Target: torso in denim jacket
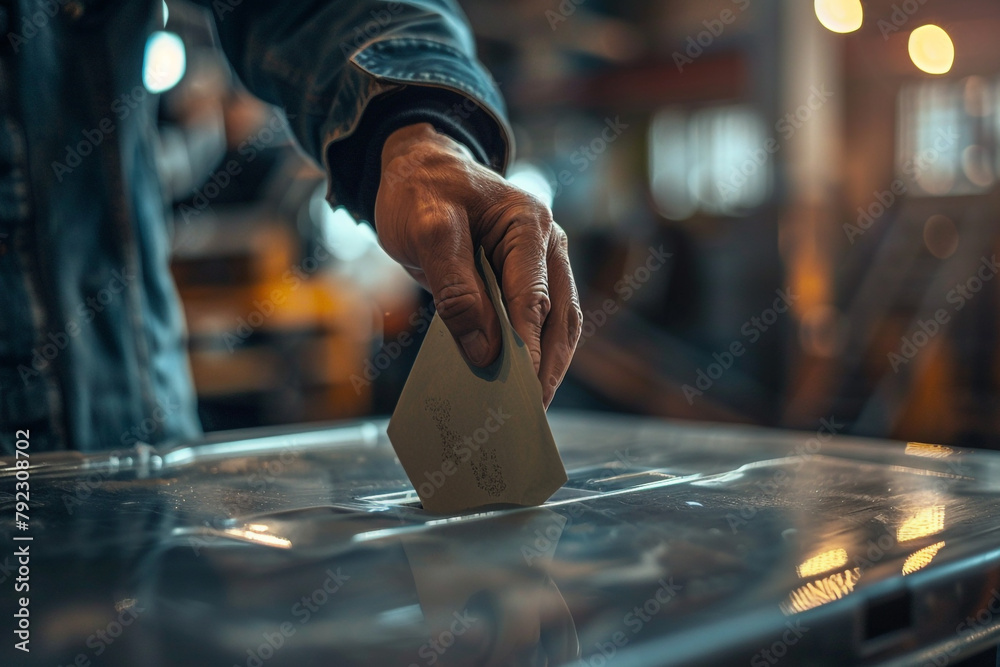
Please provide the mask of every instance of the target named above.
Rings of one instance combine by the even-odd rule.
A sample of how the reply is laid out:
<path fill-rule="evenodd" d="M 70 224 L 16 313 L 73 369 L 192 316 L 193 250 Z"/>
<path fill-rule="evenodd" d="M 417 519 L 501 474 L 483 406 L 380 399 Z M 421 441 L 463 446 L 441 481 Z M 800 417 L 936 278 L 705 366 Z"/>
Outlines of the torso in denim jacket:
<path fill-rule="evenodd" d="M 161 2 L 133 0 L 0 0 L 0 233 L 0 447 L 11 450 L 15 429 L 31 429 L 32 450 L 117 448 L 194 437 L 200 433 L 184 342 L 183 317 L 168 268 L 169 235 L 153 151 L 155 98 L 143 88 L 141 64 L 148 34 L 162 25 Z M 505 126 L 499 94 L 474 58 L 463 23 L 450 14 L 451 1 L 435 3 L 329 3 L 354 9 L 400 4 L 413 19 L 409 25 L 384 31 L 356 52 L 352 64 L 318 81 L 324 58 L 345 58 L 338 48 L 316 58 L 322 46 L 258 44 L 259 24 L 247 32 L 238 53 L 226 46 L 235 68 L 254 91 L 298 114 L 292 128 L 307 150 L 323 162 L 329 144 L 353 130 L 368 98 L 405 80 L 456 90 L 473 99 Z M 316 71 L 296 71 L 293 57 L 289 76 L 271 71 L 291 47 L 314 57 Z M 350 24 L 309 32 L 319 40 L 325 34 L 351 35 Z M 218 24 L 224 46 L 240 7 Z M 276 8 L 269 3 L 245 10 L 267 22 Z M 441 4 L 440 13 L 426 20 L 427 4 Z M 294 25 L 322 20 L 312 15 Z"/>

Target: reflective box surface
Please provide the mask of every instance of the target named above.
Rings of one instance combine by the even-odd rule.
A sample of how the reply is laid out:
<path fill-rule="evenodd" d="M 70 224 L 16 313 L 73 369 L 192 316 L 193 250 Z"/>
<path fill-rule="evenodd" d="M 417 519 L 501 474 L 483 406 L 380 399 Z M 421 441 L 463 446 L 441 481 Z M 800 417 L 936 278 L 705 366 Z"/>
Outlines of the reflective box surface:
<path fill-rule="evenodd" d="M 754 665 L 946 664 L 1000 641 L 1000 454 L 934 445 L 830 437 L 844 426 L 826 419 L 809 434 L 580 414 L 560 414 L 550 420 L 570 479 L 542 508 L 495 508 L 452 517 L 425 513 L 385 437 L 383 422 L 353 423 L 297 432 L 226 434 L 195 445 L 160 451 L 144 446 L 93 455 L 35 455 L 30 458 L 30 529 L 16 529 L 14 459 L 1 460 L 0 481 L 2 664 L 89 665 L 324 665 Z M 15 536 L 30 536 L 31 654 L 13 651 L 11 612 L 15 607 Z"/>

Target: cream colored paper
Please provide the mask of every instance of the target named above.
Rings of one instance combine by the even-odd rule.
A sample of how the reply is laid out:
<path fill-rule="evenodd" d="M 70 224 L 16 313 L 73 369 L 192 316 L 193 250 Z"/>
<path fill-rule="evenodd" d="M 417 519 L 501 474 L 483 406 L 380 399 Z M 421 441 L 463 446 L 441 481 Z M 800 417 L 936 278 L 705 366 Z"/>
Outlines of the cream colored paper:
<path fill-rule="evenodd" d="M 542 404 L 541 389 L 528 350 L 510 324 L 498 284 L 482 249 L 477 261 L 501 323 L 503 346 L 498 359 L 489 367 L 481 369 L 468 365 L 441 318 L 435 314 L 388 427 L 388 436 L 425 509 L 439 513 L 452 513 L 495 504 L 540 505 L 568 480 L 553 439 Z"/>

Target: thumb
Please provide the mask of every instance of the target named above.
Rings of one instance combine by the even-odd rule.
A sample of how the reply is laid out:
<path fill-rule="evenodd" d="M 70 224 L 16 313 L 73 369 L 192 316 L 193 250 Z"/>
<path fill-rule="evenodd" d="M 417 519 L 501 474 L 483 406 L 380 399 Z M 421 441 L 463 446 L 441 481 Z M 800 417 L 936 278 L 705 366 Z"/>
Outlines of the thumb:
<path fill-rule="evenodd" d="M 468 222 L 463 213 L 455 212 L 451 223 L 438 226 L 433 236 L 420 253 L 420 265 L 433 298 L 437 312 L 457 342 L 469 363 L 481 367 L 491 364 L 501 352 L 502 340 L 498 317 L 476 267 L 474 251 Z"/>

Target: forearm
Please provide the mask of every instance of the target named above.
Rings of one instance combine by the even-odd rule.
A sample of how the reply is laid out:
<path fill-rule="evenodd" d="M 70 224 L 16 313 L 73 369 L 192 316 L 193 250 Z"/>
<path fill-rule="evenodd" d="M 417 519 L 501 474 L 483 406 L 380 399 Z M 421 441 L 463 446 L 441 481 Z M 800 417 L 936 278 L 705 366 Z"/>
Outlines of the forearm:
<path fill-rule="evenodd" d="M 420 3 L 334 0 L 306 4 L 227 0 L 236 6 L 224 12 L 214 3 L 221 43 L 239 76 L 254 94 L 287 110 L 291 128 L 304 149 L 329 170 L 333 198 L 364 218 L 370 215 L 377 183 L 372 183 L 372 163 L 376 177 L 381 144 L 387 135 L 402 126 L 426 121 L 471 148 L 479 161 L 501 172 L 510 158 L 511 144 L 503 103 L 495 84 L 476 59 L 472 38 L 460 10 L 452 0 L 424 0 Z"/>

